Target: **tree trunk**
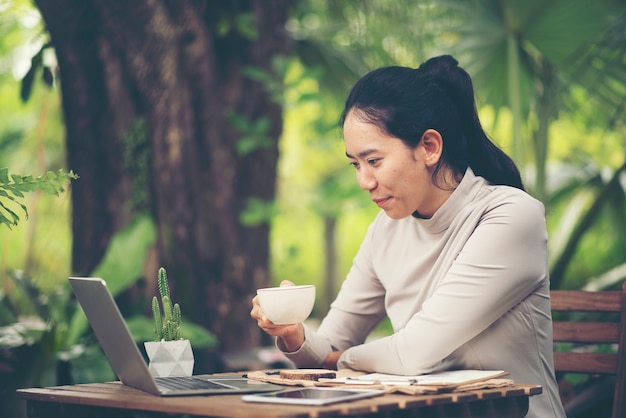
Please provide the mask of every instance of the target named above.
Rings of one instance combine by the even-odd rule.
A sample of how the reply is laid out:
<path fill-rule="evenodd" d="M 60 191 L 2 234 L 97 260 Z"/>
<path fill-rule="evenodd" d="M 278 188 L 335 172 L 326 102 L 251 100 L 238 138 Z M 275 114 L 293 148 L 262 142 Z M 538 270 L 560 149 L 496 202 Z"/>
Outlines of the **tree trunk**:
<path fill-rule="evenodd" d="M 106 49 L 106 42 L 96 30 L 98 23 L 97 12 L 90 3 L 67 0 L 51 1 L 42 0 L 37 2 L 56 49 L 57 60 L 61 69 L 60 76 L 61 91 L 66 129 L 66 145 L 68 166 L 82 177 L 72 186 L 72 230 L 73 234 L 72 263 L 73 274 L 88 275 L 100 261 L 114 232 L 128 222 L 129 213 L 119 203 L 128 200 L 127 177 L 124 172 L 121 157 L 121 142 L 114 139 L 120 135 L 114 122 L 119 115 L 109 97 L 110 91 L 124 93 L 125 87 L 114 77 L 106 77 L 106 69 L 115 66 L 107 60 L 116 58 L 98 49 Z"/>
<path fill-rule="evenodd" d="M 339 278 L 337 273 L 338 269 L 337 256 L 338 252 L 336 244 L 337 217 L 333 215 L 327 215 L 323 217 L 324 223 L 324 256 L 325 261 L 324 272 L 324 292 L 321 306 L 317 309 L 319 316 L 323 316 L 329 309 L 331 304 L 337 296 Z"/>
<path fill-rule="evenodd" d="M 251 68 L 263 74 L 274 74 L 272 59 L 287 52 L 288 43 L 284 27 L 288 13 L 286 0 L 195 1 L 187 0 L 103 1 L 37 0 L 58 54 L 66 125 L 69 167 L 82 177 L 73 185 L 74 233 L 73 269 L 85 274 L 99 262 L 112 234 L 131 220 L 133 213 L 131 184 L 138 182 L 128 158 L 130 130 L 138 120 L 146 121 L 136 140 L 141 146 L 141 132 L 150 157 L 143 189 L 148 191 L 147 205 L 158 227 L 157 256 L 146 277 L 155 281 L 157 267 L 165 267 L 186 318 L 202 324 L 215 333 L 224 349 L 242 349 L 258 345 L 261 333 L 249 316 L 250 302 L 256 288 L 268 285 L 269 231 L 267 220 L 247 227 L 239 221 L 252 199 L 269 203 L 274 199 L 278 142 L 282 127 L 282 112 L 266 85 L 245 74 Z M 242 149 L 242 137 L 250 147 Z M 155 288 L 149 283 L 148 294 Z"/>

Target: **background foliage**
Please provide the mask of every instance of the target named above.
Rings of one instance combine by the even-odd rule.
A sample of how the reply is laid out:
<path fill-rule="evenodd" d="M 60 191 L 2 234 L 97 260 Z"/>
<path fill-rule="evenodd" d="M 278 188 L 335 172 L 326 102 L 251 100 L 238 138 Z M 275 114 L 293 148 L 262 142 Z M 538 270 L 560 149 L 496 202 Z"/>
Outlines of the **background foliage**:
<path fill-rule="evenodd" d="M 336 218 L 337 279 L 345 273 L 375 210 L 358 190 L 345 160 L 337 121 L 341 103 L 351 83 L 369 68 L 390 64 L 415 65 L 433 54 L 452 50 L 475 77 L 483 122 L 497 143 L 509 152 L 514 148 L 515 117 L 503 92 L 489 76 L 502 73 L 504 64 L 495 64 L 498 49 L 489 58 L 483 45 L 506 41 L 507 25 L 514 29 L 521 50 L 530 59 L 564 63 L 558 118 L 549 125 L 547 204 L 553 262 L 571 237 L 581 217 L 598 198 L 598 191 L 624 165 L 624 125 L 619 103 L 604 108 L 613 98 L 602 101 L 598 82 L 621 69 L 607 70 L 608 61 L 593 64 L 596 71 L 577 80 L 571 62 L 579 62 L 590 50 L 602 48 L 604 56 L 624 57 L 624 11 L 613 2 L 587 2 L 579 0 L 573 8 L 568 2 L 556 1 L 538 17 L 535 3 L 525 5 L 523 10 L 501 10 L 493 2 L 390 2 L 333 2 L 317 1 L 303 2 L 295 9 L 288 26 L 298 46 L 297 57 L 288 63 L 283 96 L 285 123 L 280 152 L 277 207 L 272 224 L 272 268 L 275 283 L 287 278 L 298 283 L 319 283 L 324 272 L 324 219 Z M 64 167 L 63 135 L 57 92 L 42 83 L 33 83 L 29 101 L 20 101 L 20 81 L 28 72 L 31 58 L 44 48 L 44 30 L 35 8 L 27 1 L 2 2 L 0 103 L 6 116 L 0 123 L 0 165 L 21 173 L 46 172 Z M 67 194 L 53 199 L 36 193 L 26 199 L 32 219 L 12 230 L 0 229 L 0 274 L 5 292 L 13 289 L 5 273 L 12 268 L 26 269 L 45 291 L 68 276 L 68 217 Z M 591 279 L 623 264 L 626 251 L 623 235 L 615 224 L 623 225 L 623 196 L 612 196 L 610 206 L 600 210 L 575 248 L 562 287 L 582 287 Z M 520 106 L 526 115 L 522 128 L 527 156 L 520 158 L 529 185 L 534 175 L 530 137 L 538 116 L 530 101 Z M 623 103 L 623 75 L 618 75 L 608 83 Z M 42 59 L 53 67 L 54 54 L 43 54 Z M 520 84 L 529 85 L 532 75 L 525 75 Z M 615 182 L 624 190 L 623 174 Z M 471 12 L 478 20 L 462 18 Z M 44 79 L 43 70 L 37 77 Z"/>
<path fill-rule="evenodd" d="M 432 55 L 452 52 L 475 79 L 482 122 L 497 144 L 517 159 L 530 192 L 542 200 L 547 208 L 550 262 L 554 288 L 615 288 L 626 276 L 626 52 L 626 10 L 623 2 L 607 0 L 536 0 L 521 2 L 478 0 L 409 1 L 405 0 L 337 1 L 308 0 L 294 3 L 287 26 L 295 46 L 295 55 L 276 64 L 284 75 L 281 86 L 266 80 L 283 107 L 284 125 L 280 143 L 277 184 L 278 198 L 271 205 L 261 202 L 251 205 L 241 220 L 250 224 L 271 217 L 270 262 L 274 284 L 286 278 L 298 284 L 313 283 L 320 286 L 314 316 L 322 317 L 348 269 L 367 227 L 378 210 L 358 188 L 345 157 L 337 120 L 350 85 L 369 69 L 385 65 L 415 66 Z M 46 45 L 46 33 L 36 8 L 27 0 L 0 0 L 0 110 L 0 167 L 8 167 L 11 173 L 34 174 L 67 169 L 59 90 L 44 68 L 55 68 L 54 51 Z M 45 331 L 57 341 L 54 353 L 69 353 L 82 339 L 87 322 L 71 308 L 66 279 L 70 272 L 71 243 L 69 193 L 62 193 L 57 197 L 35 191 L 23 197 L 30 218 L 11 229 L 0 226 L 0 306 L 10 306 L 0 326 L 31 316 L 56 323 Z M 150 220 L 140 219 L 111 243 L 107 256 L 95 273 L 111 279 L 115 292 L 128 287 L 124 277 L 135 277 L 155 235 Z M 239 150 L 243 155 L 263 143 L 265 129 L 262 119 L 253 124 L 232 115 L 231 121 L 242 137 Z M 140 119 L 125 135 L 130 144 L 140 143 L 146 123 Z M 129 146 L 128 160 L 140 167 L 145 155 Z M 32 294 L 57 307 L 44 314 Z M 140 317 L 129 321 L 136 335 L 146 328 Z M 20 278 L 27 277 L 35 293 L 30 294 Z M 249 69 L 251 77 L 262 78 L 266 75 Z M 28 83 L 28 101 L 22 101 Z M 209 347 L 215 341 L 201 340 Z M 147 175 L 140 169 L 136 177 Z"/>

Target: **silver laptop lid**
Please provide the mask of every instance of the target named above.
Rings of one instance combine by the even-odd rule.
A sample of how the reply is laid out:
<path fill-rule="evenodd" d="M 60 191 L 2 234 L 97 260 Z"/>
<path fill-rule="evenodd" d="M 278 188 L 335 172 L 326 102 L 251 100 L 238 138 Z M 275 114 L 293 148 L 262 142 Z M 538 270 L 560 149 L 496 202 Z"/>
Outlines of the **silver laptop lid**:
<path fill-rule="evenodd" d="M 73 290 L 104 352 L 120 381 L 129 386 L 137 388 L 153 394 L 158 395 L 159 391 L 137 346 L 115 301 L 104 280 L 100 278 L 70 277 L 69 280 Z"/>

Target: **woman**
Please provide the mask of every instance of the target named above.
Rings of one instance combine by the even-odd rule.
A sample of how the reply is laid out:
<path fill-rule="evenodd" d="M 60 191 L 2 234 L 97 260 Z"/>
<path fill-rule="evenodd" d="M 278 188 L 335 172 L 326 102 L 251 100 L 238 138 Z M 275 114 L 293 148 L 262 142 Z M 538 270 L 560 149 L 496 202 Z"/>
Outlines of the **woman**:
<path fill-rule="evenodd" d="M 429 59 L 417 69 L 390 67 L 372 71 L 356 83 L 346 102 L 341 120 L 347 157 L 355 168 L 360 187 L 369 192 L 371 198 L 382 210 L 370 226 L 339 293 L 316 333 L 302 324 L 276 326 L 264 317 L 255 297 L 251 314 L 265 332 L 277 337 L 277 346 L 299 367 L 348 368 L 361 371 L 413 375 L 451 369 L 507 370 L 514 381 L 543 385 L 543 395 L 531 397 L 529 417 L 565 417 L 554 376 L 545 219 L 543 205 L 525 193 L 518 170 L 512 160 L 489 140 L 478 121 L 471 78 L 450 55 Z M 387 315 L 395 331 L 389 336 L 366 342 L 367 335 Z"/>

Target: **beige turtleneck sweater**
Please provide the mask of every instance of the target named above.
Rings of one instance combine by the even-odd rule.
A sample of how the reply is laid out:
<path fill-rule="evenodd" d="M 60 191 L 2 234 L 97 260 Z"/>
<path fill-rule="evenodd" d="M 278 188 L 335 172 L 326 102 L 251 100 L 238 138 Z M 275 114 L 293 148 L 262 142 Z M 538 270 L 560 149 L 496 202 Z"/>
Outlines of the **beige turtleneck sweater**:
<path fill-rule="evenodd" d="M 316 333 L 305 326 L 305 342 L 297 352 L 285 354 L 299 367 L 320 367 L 330 351 L 346 350 L 339 360 L 338 367 L 371 372 L 413 375 L 454 368 L 508 371 L 516 382 L 542 385 L 544 394 L 531 397 L 528 417 L 564 417 L 553 370 L 553 348 L 547 260 L 547 237 L 543 205 L 521 190 L 505 186 L 492 186 L 468 169 L 461 183 L 431 219 L 406 218 L 393 220 L 381 212 L 370 226 L 338 295 Z M 367 336 L 386 315 L 395 329 L 392 335 L 366 342 Z"/>

